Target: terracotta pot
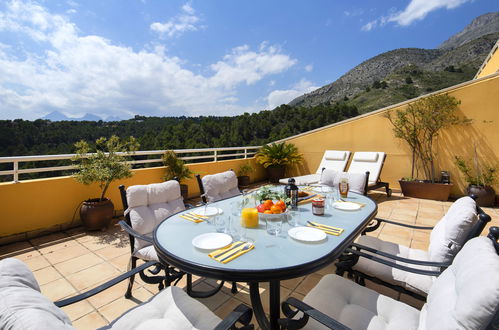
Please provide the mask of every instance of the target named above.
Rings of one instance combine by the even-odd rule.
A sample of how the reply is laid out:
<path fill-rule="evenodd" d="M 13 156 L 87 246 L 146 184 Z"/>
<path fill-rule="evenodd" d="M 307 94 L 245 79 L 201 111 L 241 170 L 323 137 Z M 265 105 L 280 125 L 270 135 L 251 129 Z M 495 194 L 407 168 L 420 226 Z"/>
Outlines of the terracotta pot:
<path fill-rule="evenodd" d="M 270 166 L 266 168 L 268 176 L 270 182 L 274 183 L 278 183 L 279 181 L 279 179 L 284 178 L 285 170 L 285 166 Z"/>
<path fill-rule="evenodd" d="M 495 198 L 495 193 L 494 189 L 490 186 L 483 186 L 469 185 L 467 189 L 468 196 L 470 194 L 476 195 L 478 197 L 476 201 L 478 205 L 483 207 L 486 206 L 494 206 Z"/>
<path fill-rule="evenodd" d="M 99 198 L 95 198 L 84 201 L 80 209 L 80 218 L 87 230 L 99 230 L 108 227 L 111 223 L 114 212 L 114 206 L 110 199 L 105 199 L 101 201 Z"/>
<path fill-rule="evenodd" d="M 411 181 L 399 180 L 399 183 L 404 196 L 424 199 L 428 199 L 446 201 L 448 200 L 453 184 L 448 184 L 425 182 L 415 181 Z"/>
<path fill-rule="evenodd" d="M 246 187 L 250 185 L 250 180 L 249 176 L 239 176 L 237 177 L 238 181 L 238 186 L 242 187 Z"/>
<path fill-rule="evenodd" d="M 184 201 L 188 199 L 188 185 L 186 184 L 180 184 L 181 195 Z"/>

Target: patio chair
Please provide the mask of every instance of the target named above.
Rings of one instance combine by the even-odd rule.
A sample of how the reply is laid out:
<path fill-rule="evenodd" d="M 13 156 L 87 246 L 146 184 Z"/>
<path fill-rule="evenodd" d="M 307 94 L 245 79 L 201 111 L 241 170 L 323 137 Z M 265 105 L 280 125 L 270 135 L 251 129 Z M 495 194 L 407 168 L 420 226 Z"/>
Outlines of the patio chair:
<path fill-rule="evenodd" d="M 154 264 L 154 262 L 148 262 L 93 289 L 75 296 L 58 301 L 54 303 L 41 294 L 39 285 L 33 274 L 23 262 L 14 258 L 8 258 L 0 261 L 0 328 L 5 329 L 39 330 L 52 329 L 74 329 L 68 316 L 60 307 L 68 306 L 88 298 L 105 290 Z M 195 329 L 232 329 L 239 322 L 242 329 L 254 329 L 249 323 L 252 317 L 252 310 L 244 305 L 238 305 L 223 321 L 201 303 L 191 298 L 181 289 L 177 287 L 168 287 L 147 301 L 126 312 L 106 326 L 99 329 Z"/>
<path fill-rule="evenodd" d="M 369 172 L 363 173 L 358 173 L 338 172 L 334 170 L 330 169 L 325 169 L 322 174 L 321 184 L 334 187 L 338 189 L 340 181 L 342 177 L 346 177 L 348 181 L 349 185 L 349 191 L 350 191 L 364 195 L 367 195 L 366 189 L 366 180 L 369 176 Z"/>
<path fill-rule="evenodd" d="M 170 266 L 161 264 L 153 244 L 152 234 L 157 225 L 167 217 L 186 209 L 181 195 L 179 183 L 175 180 L 171 180 L 161 183 L 131 186 L 126 189 L 124 185 L 119 186 L 122 201 L 124 209 L 125 221 L 120 221 L 119 224 L 129 235 L 131 251 L 131 257 L 130 264 L 132 269 L 136 268 L 138 259 L 146 261 L 156 261 L 155 268 L 149 272 L 153 275 L 157 275 L 164 270 L 165 276 L 149 276 L 143 271 L 139 272 L 140 278 L 145 282 L 151 284 L 157 284 L 160 291 L 165 285 L 168 286 L 179 281 L 184 274 Z M 192 276 L 187 273 L 187 290 L 188 294 L 194 297 L 208 297 L 216 293 L 223 285 L 223 281 L 218 287 L 212 291 L 206 292 L 197 292 L 192 289 Z M 125 295 L 126 299 L 132 297 L 132 291 L 135 275 L 131 275 L 129 281 L 129 285 Z"/>
<path fill-rule="evenodd" d="M 215 202 L 219 200 L 228 198 L 236 196 L 242 194 L 238 188 L 238 183 L 236 175 L 233 170 L 228 171 L 219 173 L 211 175 L 207 175 L 201 178 L 199 174 L 196 177 L 199 187 L 203 203 L 208 202 L 206 201 Z"/>
<path fill-rule="evenodd" d="M 389 188 L 389 183 L 380 181 L 380 175 L 387 155 L 383 152 L 355 152 L 353 156 L 352 160 L 347 171 L 349 173 L 365 173 L 369 172 L 368 178 L 365 189 L 366 193 L 370 190 L 379 188 L 384 187 L 386 192 L 387 196 L 390 197 L 393 191 Z"/>
<path fill-rule="evenodd" d="M 296 185 L 304 185 L 318 183 L 321 181 L 321 176 L 324 169 L 331 169 L 340 172 L 344 171 L 348 162 L 350 155 L 350 151 L 326 150 L 321 161 L 320 165 L 315 173 L 301 176 L 294 177 Z M 288 184 L 288 178 L 278 180 L 282 184 Z"/>
<path fill-rule="evenodd" d="M 283 311 L 287 318 L 279 320 L 281 324 L 290 329 L 324 329 L 328 328 L 341 329 L 448 329 L 456 330 L 463 329 L 497 329 L 499 325 L 499 282 L 498 278 L 499 272 L 499 227 L 491 227 L 489 237 L 478 237 L 468 241 L 449 267 L 435 280 L 430 289 L 427 301 L 420 311 L 404 303 L 378 293 L 337 275 L 327 275 L 304 297 L 303 302 L 295 298 L 288 298 L 282 305 Z M 291 319 L 297 316 L 297 310 L 305 314 L 299 319 Z"/>
<path fill-rule="evenodd" d="M 454 257 L 466 242 L 472 238 L 479 236 L 491 218 L 477 204 L 473 198 L 466 196 L 455 201 L 441 220 L 433 227 L 416 226 L 378 218 L 373 226 L 367 228 L 352 246 L 356 253 L 348 252 L 342 255 L 337 265 L 337 274 L 341 276 L 345 272 L 354 277 L 356 282 L 363 285 L 365 279 L 387 286 L 399 292 L 407 294 L 424 301 L 425 297 L 436 278 L 452 261 Z M 410 248 L 406 246 L 382 240 L 364 233 L 377 230 L 381 223 L 386 223 L 412 229 L 425 230 L 432 230 L 430 236 L 430 243 L 427 251 Z"/>

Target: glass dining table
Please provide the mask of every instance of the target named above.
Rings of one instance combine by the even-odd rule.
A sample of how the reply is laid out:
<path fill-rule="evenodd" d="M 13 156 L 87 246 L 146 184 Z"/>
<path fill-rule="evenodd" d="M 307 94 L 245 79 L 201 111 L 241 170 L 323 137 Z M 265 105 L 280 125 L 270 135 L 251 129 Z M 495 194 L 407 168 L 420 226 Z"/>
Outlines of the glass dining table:
<path fill-rule="evenodd" d="M 322 241 L 313 243 L 296 240 L 288 235 L 289 224 L 284 224 L 281 233 L 277 235 L 267 234 L 265 223 L 260 220 L 257 228 L 248 228 L 243 230 L 244 238 L 254 243 L 254 249 L 224 264 L 209 257 L 207 251 L 200 250 L 193 246 L 192 241 L 198 235 L 216 231 L 215 226 L 207 221 L 196 223 L 187 220 L 180 216 L 186 213 L 196 213 L 196 207 L 170 216 L 160 223 L 154 231 L 154 243 L 160 262 L 173 266 L 189 274 L 220 280 L 238 282 L 248 282 L 250 289 L 250 297 L 255 316 L 262 329 L 279 329 L 278 320 L 280 316 L 280 281 L 308 275 L 332 263 L 342 252 L 361 232 L 375 216 L 377 212 L 377 205 L 370 197 L 350 192 L 344 200 L 364 205 L 356 211 L 342 210 L 332 207 L 326 208 L 323 216 L 317 216 L 312 213 L 312 203 L 299 205 L 296 215 L 299 225 L 304 225 L 309 221 L 345 229 L 339 236 L 329 235 Z M 219 217 L 233 217 L 231 210 L 235 201 L 242 201 L 243 195 L 232 197 L 209 205 L 223 210 Z M 259 286 L 260 282 L 269 282 L 269 318 L 267 318 L 260 299 Z M 232 225 L 239 223 L 239 219 L 232 219 Z M 272 189 L 282 189 L 282 187 L 275 187 Z"/>

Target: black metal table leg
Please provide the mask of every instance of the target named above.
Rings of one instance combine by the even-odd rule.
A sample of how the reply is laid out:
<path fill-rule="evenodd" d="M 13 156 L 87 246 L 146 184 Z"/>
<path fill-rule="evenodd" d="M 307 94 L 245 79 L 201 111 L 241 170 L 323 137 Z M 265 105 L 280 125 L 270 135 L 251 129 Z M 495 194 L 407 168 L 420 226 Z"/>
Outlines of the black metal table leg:
<path fill-rule="evenodd" d="M 269 301 L 270 317 L 270 329 L 279 329 L 278 321 L 280 317 L 280 280 L 271 280 L 270 283 Z"/>
<path fill-rule="evenodd" d="M 263 329 L 279 329 L 278 319 L 280 318 L 280 280 L 271 280 L 270 283 L 269 296 L 270 316 L 270 320 L 266 318 L 265 312 L 262 305 L 260 296 L 259 291 L 259 282 L 249 282 L 250 290 L 250 295 L 251 303 L 255 317 L 258 322 L 259 326 Z"/>
<path fill-rule="evenodd" d="M 259 282 L 249 282 L 250 290 L 250 295 L 251 303 L 255 317 L 259 325 L 263 329 L 270 329 L 270 324 L 265 314 L 261 301 L 259 291 Z"/>

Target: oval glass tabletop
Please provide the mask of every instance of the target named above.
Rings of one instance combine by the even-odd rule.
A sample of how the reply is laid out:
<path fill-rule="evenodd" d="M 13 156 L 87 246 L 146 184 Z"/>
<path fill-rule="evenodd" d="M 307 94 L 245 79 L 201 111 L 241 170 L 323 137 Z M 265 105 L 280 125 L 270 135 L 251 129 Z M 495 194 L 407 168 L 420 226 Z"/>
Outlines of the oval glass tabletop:
<path fill-rule="evenodd" d="M 260 220 L 257 228 L 244 228 L 240 230 L 247 239 L 254 242 L 254 249 L 227 263 L 223 264 L 209 257 L 207 253 L 195 248 L 191 243 L 194 237 L 204 233 L 216 232 L 216 227 L 206 221 L 195 223 L 181 216 L 187 213 L 196 213 L 196 209 L 190 209 L 174 215 L 164 220 L 156 229 L 154 233 L 154 242 L 159 257 L 162 262 L 170 264 L 195 275 L 211 277 L 228 280 L 251 281 L 292 278 L 310 273 L 332 262 L 331 258 L 336 258 L 346 245 L 352 241 L 375 215 L 377 211 L 377 204 L 368 197 L 350 192 L 347 200 L 363 204 L 359 210 L 347 212 L 327 207 L 324 216 L 313 216 L 310 203 L 299 205 L 298 209 L 299 225 L 305 225 L 308 221 L 344 229 L 339 236 L 328 234 L 326 239 L 320 242 L 312 244 L 296 240 L 288 236 L 287 232 L 292 227 L 284 222 L 280 234 L 274 236 L 267 233 L 265 223 Z M 221 208 L 224 212 L 218 217 L 225 217 L 227 225 L 232 215 L 231 206 L 235 200 L 240 200 L 243 196 L 238 196 L 214 203 L 209 206 Z M 240 226 L 240 218 L 230 220 Z"/>

